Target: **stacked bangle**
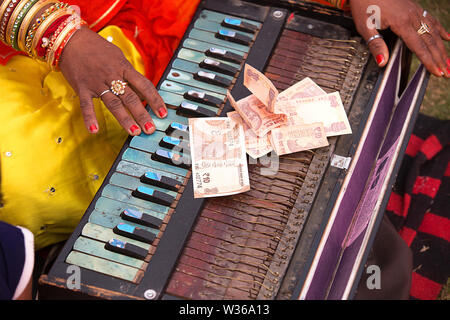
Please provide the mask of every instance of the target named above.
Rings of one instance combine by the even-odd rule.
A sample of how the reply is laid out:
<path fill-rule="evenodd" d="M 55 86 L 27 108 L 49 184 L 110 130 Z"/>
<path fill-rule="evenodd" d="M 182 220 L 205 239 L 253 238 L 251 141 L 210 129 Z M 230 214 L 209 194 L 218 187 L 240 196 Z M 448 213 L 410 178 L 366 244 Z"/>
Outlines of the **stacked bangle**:
<path fill-rule="evenodd" d="M 59 61 L 64 48 L 75 32 L 82 26 L 87 24 L 68 5 L 57 0 L 4 0 L 0 6 L 0 40 L 18 50 L 25 52 L 32 57 L 46 62 L 48 66 L 54 70 L 58 68 Z M 39 17 L 36 16 L 42 11 Z"/>
<path fill-rule="evenodd" d="M 57 21 L 64 16 L 68 16 L 71 14 L 70 9 L 65 7 L 60 10 L 55 11 L 49 15 L 47 19 L 46 19 L 41 23 L 37 29 L 34 37 L 32 41 L 32 45 L 31 49 L 32 53 L 32 56 L 39 59 L 41 59 L 44 57 L 38 55 L 37 50 L 38 46 L 47 30 L 50 27 Z"/>
<path fill-rule="evenodd" d="M 33 22 L 33 19 L 36 14 L 42 9 L 48 5 L 53 1 L 50 0 L 40 0 L 32 6 L 29 10 L 22 22 L 20 26 L 17 38 L 17 42 L 19 50 L 21 51 L 25 51 L 26 35 L 27 37 L 28 31 L 28 30 Z"/>

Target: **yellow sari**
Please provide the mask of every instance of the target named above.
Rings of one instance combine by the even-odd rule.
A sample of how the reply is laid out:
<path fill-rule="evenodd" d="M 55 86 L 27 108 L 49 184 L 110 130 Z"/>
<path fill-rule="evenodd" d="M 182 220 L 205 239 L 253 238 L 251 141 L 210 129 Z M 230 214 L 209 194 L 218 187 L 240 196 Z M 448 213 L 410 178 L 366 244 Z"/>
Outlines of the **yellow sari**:
<path fill-rule="evenodd" d="M 2 188 L 4 205 L 0 209 L 0 220 L 27 228 L 32 231 L 35 237 L 35 248 L 39 249 L 67 238 L 78 223 L 109 170 L 125 140 L 127 134 L 99 99 L 94 99 L 95 108 L 100 130 L 98 134 L 92 136 L 85 128 L 77 95 L 60 72 L 50 72 L 46 65 L 24 56 L 15 56 L 4 66 L 0 66 L 0 152 Z M 117 45 L 137 70 L 144 75 L 144 65 L 139 53 L 118 27 L 110 26 L 101 31 L 100 35 Z"/>

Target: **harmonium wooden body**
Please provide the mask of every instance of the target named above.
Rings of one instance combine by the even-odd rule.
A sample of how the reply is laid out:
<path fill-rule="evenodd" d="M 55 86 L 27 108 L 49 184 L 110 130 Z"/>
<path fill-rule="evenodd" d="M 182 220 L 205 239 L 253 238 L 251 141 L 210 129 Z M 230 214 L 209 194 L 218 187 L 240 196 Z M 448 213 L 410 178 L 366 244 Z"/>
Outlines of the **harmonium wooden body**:
<path fill-rule="evenodd" d="M 153 135 L 129 138 L 91 204 L 48 272 L 40 278 L 39 299 L 254 299 L 351 299 L 355 297 L 357 287 L 384 211 L 427 85 L 428 74 L 422 65 L 412 76 L 409 70 L 411 54 L 393 34 L 385 33 L 391 56 L 387 67 L 380 69 L 373 60 L 364 41 L 356 32 L 351 19 L 340 11 L 300 1 L 264 1 L 206 0 L 201 3 L 157 88 L 170 110 L 166 120 L 154 119 L 157 129 Z M 233 196 L 194 200 L 190 166 L 172 162 L 177 153 L 171 149 L 183 139 L 171 137 L 173 131 L 188 132 L 188 117 L 225 116 L 232 106 L 225 100 L 228 89 L 237 100 L 250 94 L 243 85 L 243 67 L 246 63 L 264 72 L 280 92 L 308 76 L 329 93 L 339 91 L 352 128 L 353 134 L 332 138 L 328 147 L 278 157 L 270 155 L 257 161 L 249 158 L 250 191 Z M 79 284 L 71 282 L 73 266 L 80 267 Z"/>

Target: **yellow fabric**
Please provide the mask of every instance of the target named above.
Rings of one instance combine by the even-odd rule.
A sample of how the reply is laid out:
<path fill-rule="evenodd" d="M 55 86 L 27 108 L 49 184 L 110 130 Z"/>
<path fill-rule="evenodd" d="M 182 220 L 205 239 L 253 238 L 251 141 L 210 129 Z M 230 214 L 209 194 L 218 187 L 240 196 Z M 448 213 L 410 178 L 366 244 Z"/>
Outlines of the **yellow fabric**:
<path fill-rule="evenodd" d="M 5 204 L 0 210 L 0 220 L 25 227 L 32 231 L 35 236 L 36 249 L 64 240 L 72 233 L 112 165 L 126 138 L 125 132 L 99 99 L 93 99 L 99 124 L 99 134 L 90 135 L 85 128 L 79 105 L 78 97 L 60 72 L 50 72 L 46 65 L 24 56 L 15 56 L 4 66 L 0 66 L 0 136 L 1 186 Z M 139 53 L 118 27 L 110 26 L 101 31 L 100 35 L 110 40 L 121 49 L 127 58 L 140 73 L 144 74 L 144 66 Z"/>

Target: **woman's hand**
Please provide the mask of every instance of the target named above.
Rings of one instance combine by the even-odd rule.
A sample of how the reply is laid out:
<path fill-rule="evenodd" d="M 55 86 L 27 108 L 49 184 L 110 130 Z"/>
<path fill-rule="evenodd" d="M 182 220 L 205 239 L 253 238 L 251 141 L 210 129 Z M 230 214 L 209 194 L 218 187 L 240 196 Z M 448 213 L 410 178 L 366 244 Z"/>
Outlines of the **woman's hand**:
<path fill-rule="evenodd" d="M 167 110 L 163 100 L 158 94 L 153 84 L 149 80 L 134 69 L 124 56 L 120 49 L 87 28 L 83 27 L 75 33 L 64 49 L 61 57 L 59 66 L 63 74 L 78 95 L 86 128 L 92 133 L 97 133 L 99 128 L 95 113 L 92 99 L 100 97 L 100 95 L 111 87 L 111 82 L 115 80 L 122 80 L 128 83 L 124 94 L 117 96 L 110 91 L 102 95 L 101 97 L 106 106 L 115 117 L 123 128 L 131 135 L 138 135 L 143 131 L 147 134 L 152 134 L 155 130 L 155 126 L 149 114 L 141 101 L 146 100 L 155 114 L 160 118 L 167 117 Z"/>
<path fill-rule="evenodd" d="M 371 28 L 367 21 L 373 18 L 374 13 L 370 9 L 368 13 L 368 6 L 374 5 L 379 8 L 380 17 L 380 29 L 385 29 L 389 27 L 395 33 L 402 39 L 405 43 L 417 56 L 425 66 L 429 72 L 439 77 L 441 76 L 450 77 L 450 60 L 448 57 L 443 40 L 450 41 L 450 34 L 446 32 L 439 22 L 428 13 L 424 18 L 424 10 L 417 4 L 411 0 L 350 0 L 352 15 L 358 31 L 366 41 L 378 33 L 377 28 Z M 385 42 L 381 37 L 369 42 L 369 48 L 379 66 L 385 66 L 389 58 L 389 52 Z M 430 32 L 421 35 L 417 32 L 421 26 L 422 21 L 429 27 Z"/>

